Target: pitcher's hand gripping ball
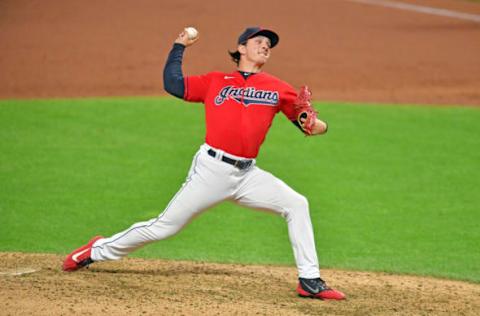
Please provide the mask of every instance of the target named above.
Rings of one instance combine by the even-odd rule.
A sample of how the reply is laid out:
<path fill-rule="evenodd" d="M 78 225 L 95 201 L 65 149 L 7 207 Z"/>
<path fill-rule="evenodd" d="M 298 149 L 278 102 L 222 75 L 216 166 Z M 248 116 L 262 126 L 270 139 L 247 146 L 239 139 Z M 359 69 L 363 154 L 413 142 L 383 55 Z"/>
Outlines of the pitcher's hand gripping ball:
<path fill-rule="evenodd" d="M 311 102 L 311 92 L 307 86 L 302 86 L 294 103 L 294 105 L 297 121 L 299 125 L 303 131 L 306 135 L 312 135 L 313 128 L 317 119 L 317 111 L 312 107 Z"/>
<path fill-rule="evenodd" d="M 186 27 L 178 36 L 174 43 L 185 45 L 183 46 L 188 47 L 194 44 L 199 38 L 199 33 L 195 28 L 191 27 Z"/>

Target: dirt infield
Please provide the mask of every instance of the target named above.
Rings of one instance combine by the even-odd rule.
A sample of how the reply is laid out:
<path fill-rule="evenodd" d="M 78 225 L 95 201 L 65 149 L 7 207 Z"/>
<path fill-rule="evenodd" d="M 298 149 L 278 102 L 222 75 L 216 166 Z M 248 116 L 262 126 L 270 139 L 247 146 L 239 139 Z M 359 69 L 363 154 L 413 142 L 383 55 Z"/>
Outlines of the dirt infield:
<path fill-rule="evenodd" d="M 273 28 L 280 34 L 280 42 L 265 70 L 274 74 L 298 87 L 303 84 L 310 85 L 316 99 L 323 100 L 480 105 L 480 23 L 341 0 L 258 1 L 245 0 L 240 7 L 236 2 L 219 0 L 199 1 L 186 0 L 168 1 L 145 0 L 63 1 L 54 0 L 32 1 L 2 0 L 0 4 L 0 41 L 2 48 L 0 55 L 0 98 L 19 98 L 130 95 L 163 95 L 161 72 L 168 52 L 176 36 L 184 26 L 195 25 L 201 32 L 201 40 L 186 52 L 185 73 L 198 74 L 214 70 L 230 71 L 233 67 L 226 52 L 235 48 L 236 39 L 245 26 L 261 25 Z M 460 0 L 416 0 L 406 2 L 480 15 L 480 3 Z"/>
<path fill-rule="evenodd" d="M 324 270 L 322 275 L 335 287 L 348 294 L 347 301 L 324 301 L 299 298 L 294 291 L 296 284 L 296 272 L 293 267 L 253 266 L 176 261 L 128 259 L 119 262 L 97 263 L 90 268 L 73 273 L 61 272 L 62 257 L 53 255 L 9 253 L 0 253 L 0 303 L 2 315 L 64 315 L 68 314 L 113 315 L 275 315 L 469 315 L 477 315 L 480 310 L 480 285 L 461 282 L 420 277 L 387 275 L 389 274 Z M 33 273 L 15 276 L 4 273 L 19 271 L 23 268 L 34 268 L 40 270 Z"/>

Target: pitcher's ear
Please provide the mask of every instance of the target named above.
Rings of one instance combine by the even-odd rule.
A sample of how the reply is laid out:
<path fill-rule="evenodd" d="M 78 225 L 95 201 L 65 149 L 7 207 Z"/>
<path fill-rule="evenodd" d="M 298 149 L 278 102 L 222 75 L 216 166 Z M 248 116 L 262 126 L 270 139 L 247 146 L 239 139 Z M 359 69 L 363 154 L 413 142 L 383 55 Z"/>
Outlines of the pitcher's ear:
<path fill-rule="evenodd" d="M 246 45 L 241 45 L 243 44 L 239 45 L 238 44 L 237 51 L 242 55 L 246 54 Z"/>

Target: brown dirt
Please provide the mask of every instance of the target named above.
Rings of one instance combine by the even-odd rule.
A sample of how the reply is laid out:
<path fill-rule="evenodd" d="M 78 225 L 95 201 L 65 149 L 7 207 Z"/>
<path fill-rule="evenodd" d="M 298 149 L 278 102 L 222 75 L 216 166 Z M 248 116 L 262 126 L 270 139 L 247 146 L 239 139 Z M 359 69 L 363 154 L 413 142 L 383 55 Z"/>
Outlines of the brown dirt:
<path fill-rule="evenodd" d="M 4 0 L 0 2 L 0 98 L 18 98 L 163 94 L 161 74 L 166 56 L 176 35 L 186 25 L 195 25 L 201 31 L 201 41 L 187 51 L 185 69 L 186 74 L 197 74 L 215 70 L 231 70 L 233 66 L 225 52 L 234 48 L 236 39 L 245 26 L 261 24 L 277 30 L 282 40 L 265 69 L 298 87 L 305 83 L 311 86 L 315 99 L 326 100 L 480 105 L 480 23 L 337 0 L 260 1 L 246 0 L 240 5 L 236 2 L 220 0 L 199 1 L 187 0 L 166 1 L 148 0 L 61 1 L 55 0 L 32 1 Z M 405 0 L 416 4 L 433 6 L 473 14 L 480 14 L 480 3 L 460 0 Z"/>
<path fill-rule="evenodd" d="M 37 272 L 18 276 L 0 275 L 0 303 L 2 315 L 64 315 L 68 314 L 165 315 L 451 315 L 478 315 L 480 308 L 480 285 L 456 281 L 410 276 L 400 276 L 376 273 L 323 270 L 323 276 L 332 285 L 348 294 L 347 301 L 326 301 L 298 298 L 294 291 L 296 284 L 296 270 L 292 267 L 217 264 L 197 262 L 127 259 L 117 262 L 97 263 L 86 269 L 71 274 L 61 271 L 62 257 L 56 255 L 9 253 L 0 253 L 1 272 L 19 270 L 26 267 L 41 269 Z"/>

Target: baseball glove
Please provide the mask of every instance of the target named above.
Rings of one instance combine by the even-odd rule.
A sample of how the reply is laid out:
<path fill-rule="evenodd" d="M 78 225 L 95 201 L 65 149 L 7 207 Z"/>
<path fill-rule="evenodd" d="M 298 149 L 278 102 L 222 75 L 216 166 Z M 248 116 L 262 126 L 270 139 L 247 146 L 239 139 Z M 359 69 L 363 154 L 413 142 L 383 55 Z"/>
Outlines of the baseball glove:
<path fill-rule="evenodd" d="M 312 130 L 317 118 L 317 111 L 312 107 L 311 102 L 311 92 L 307 86 L 302 86 L 294 103 L 294 107 L 297 121 L 298 125 L 306 135 L 312 135 Z"/>

